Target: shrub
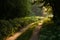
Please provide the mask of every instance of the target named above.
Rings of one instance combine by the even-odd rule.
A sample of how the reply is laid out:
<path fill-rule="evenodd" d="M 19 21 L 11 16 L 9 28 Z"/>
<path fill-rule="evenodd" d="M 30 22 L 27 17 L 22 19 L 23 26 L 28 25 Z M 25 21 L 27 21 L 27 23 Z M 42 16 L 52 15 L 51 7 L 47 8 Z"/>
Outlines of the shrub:
<path fill-rule="evenodd" d="M 59 26 L 55 23 L 52 21 L 49 22 L 45 22 L 43 25 L 43 26 L 40 31 L 39 40 L 60 40 L 60 35 L 59 37 L 60 33 L 59 30 L 60 32 L 60 26 Z"/>
<path fill-rule="evenodd" d="M 5 37 L 7 37 L 12 35 L 16 32 L 21 30 L 20 29 L 24 28 L 25 27 L 29 24 L 33 22 L 39 21 L 38 20 L 38 18 L 34 17 L 26 17 L 22 18 L 16 18 L 12 20 L 0 20 L 0 38 L 1 40 Z"/>

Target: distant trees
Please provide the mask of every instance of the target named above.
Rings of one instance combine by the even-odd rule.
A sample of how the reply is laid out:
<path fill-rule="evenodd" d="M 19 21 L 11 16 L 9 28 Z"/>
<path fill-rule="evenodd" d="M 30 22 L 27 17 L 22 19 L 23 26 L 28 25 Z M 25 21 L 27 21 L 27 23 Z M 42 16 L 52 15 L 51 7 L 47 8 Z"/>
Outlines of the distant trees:
<path fill-rule="evenodd" d="M 23 17 L 29 15 L 31 7 L 30 9 L 30 1 L 28 0 L 0 0 L 0 19 L 12 19 L 18 17 Z"/>
<path fill-rule="evenodd" d="M 52 8 L 54 17 L 53 18 L 54 22 L 57 22 L 55 21 L 60 20 L 60 4 L 59 6 L 60 1 L 58 0 L 38 0 L 39 3 L 45 3 L 41 6 L 45 6 L 49 4 Z"/>
<path fill-rule="evenodd" d="M 57 20 L 60 20 L 60 4 L 59 6 L 60 1 L 58 0 L 44 0 L 45 2 L 45 6 L 48 2 L 49 3 L 53 10 L 53 15 L 54 15 L 53 19 L 56 23 Z"/>

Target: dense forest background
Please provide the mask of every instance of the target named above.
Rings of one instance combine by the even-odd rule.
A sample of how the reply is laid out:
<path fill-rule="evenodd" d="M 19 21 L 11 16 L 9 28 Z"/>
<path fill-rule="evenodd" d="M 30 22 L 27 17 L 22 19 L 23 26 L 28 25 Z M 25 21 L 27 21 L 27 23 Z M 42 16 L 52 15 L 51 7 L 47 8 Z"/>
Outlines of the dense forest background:
<path fill-rule="evenodd" d="M 12 35 L 16 32 L 17 32 L 29 24 L 33 22 L 39 21 L 41 16 L 43 16 L 44 10 L 42 9 L 46 8 L 47 10 L 47 11 L 44 11 L 46 12 L 49 14 L 45 14 L 47 15 L 51 15 L 49 13 L 54 14 L 53 15 L 53 17 L 54 18 L 48 17 L 51 18 L 51 21 L 46 22 L 48 21 L 44 21 L 43 27 L 40 31 L 40 36 L 39 36 L 41 40 L 47 40 L 48 37 L 48 40 L 56 40 L 60 40 L 60 31 L 59 33 L 60 29 L 60 7 L 59 3 L 60 1 L 58 0 L 35 0 L 37 1 L 33 0 L 35 1 L 29 0 L 0 0 L 0 40 L 2 40 L 6 37 L 8 37 Z M 32 8 L 36 6 L 37 6 L 39 7 L 35 7 L 38 9 Z M 52 10 L 50 9 L 51 11 L 48 10 L 49 8 L 52 8 Z M 46 35 L 47 37 L 46 38 L 42 35 Z M 47 16 L 44 16 L 44 18 L 45 17 Z M 37 16 L 38 16 L 38 17 L 37 18 Z M 47 32 L 47 30 L 48 30 L 48 31 Z M 49 31 L 50 31 L 50 32 L 49 33 Z M 50 39 L 50 38 L 51 38 L 52 39 Z"/>

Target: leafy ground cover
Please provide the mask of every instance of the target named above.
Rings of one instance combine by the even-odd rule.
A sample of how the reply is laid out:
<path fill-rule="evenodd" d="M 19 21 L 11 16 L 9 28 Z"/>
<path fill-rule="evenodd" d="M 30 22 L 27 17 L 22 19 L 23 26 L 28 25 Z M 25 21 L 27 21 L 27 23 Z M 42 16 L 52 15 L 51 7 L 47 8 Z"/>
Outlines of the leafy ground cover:
<path fill-rule="evenodd" d="M 28 17 L 20 18 L 16 18 L 12 20 L 0 20 L 0 40 L 3 40 L 4 37 L 8 37 L 14 34 L 16 32 L 21 30 L 19 29 L 25 28 L 23 27 L 27 27 L 25 26 L 33 22 L 35 22 L 41 19 L 40 18 L 38 15 L 38 17 L 32 16 L 33 17 Z"/>
<path fill-rule="evenodd" d="M 58 25 L 52 21 L 48 22 L 50 21 L 44 23 L 42 28 L 41 28 L 39 36 L 39 40 L 60 40 L 60 31 L 59 33 L 60 29 L 60 25 Z"/>

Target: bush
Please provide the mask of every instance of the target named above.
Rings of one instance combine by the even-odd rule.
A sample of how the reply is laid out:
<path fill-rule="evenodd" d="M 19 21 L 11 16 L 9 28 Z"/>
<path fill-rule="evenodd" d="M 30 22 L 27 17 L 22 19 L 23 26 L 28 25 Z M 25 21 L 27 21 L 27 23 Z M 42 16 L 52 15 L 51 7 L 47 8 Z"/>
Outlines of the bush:
<path fill-rule="evenodd" d="M 53 22 L 51 21 L 49 22 L 45 22 L 43 25 L 42 29 L 40 31 L 39 40 L 60 40 L 60 35 L 59 37 L 60 33 L 59 30 L 60 32 L 60 24 L 59 26 Z"/>
<path fill-rule="evenodd" d="M 0 36 L 1 38 L 0 39 L 4 39 L 2 38 L 13 35 L 15 32 L 16 30 L 17 32 L 17 27 L 15 27 L 8 21 L 4 20 L 0 20 Z"/>
<path fill-rule="evenodd" d="M 22 18 L 16 18 L 12 20 L 0 20 L 0 38 L 1 40 L 5 37 L 7 37 L 12 35 L 16 32 L 21 30 L 20 29 L 24 28 L 25 27 L 29 24 L 33 22 L 39 21 L 38 20 L 38 18 L 34 17 L 26 17 Z"/>

